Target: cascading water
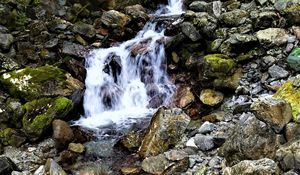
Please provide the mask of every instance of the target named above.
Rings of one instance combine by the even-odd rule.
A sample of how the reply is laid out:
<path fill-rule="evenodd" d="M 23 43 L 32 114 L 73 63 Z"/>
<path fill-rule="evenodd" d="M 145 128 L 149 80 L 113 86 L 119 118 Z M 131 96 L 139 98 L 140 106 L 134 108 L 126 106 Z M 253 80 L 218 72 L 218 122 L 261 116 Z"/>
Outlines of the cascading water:
<path fill-rule="evenodd" d="M 74 123 L 87 128 L 95 129 L 114 124 L 114 125 L 123 127 L 136 118 L 140 118 L 152 113 L 160 105 L 166 104 L 170 98 L 174 90 L 174 85 L 170 82 L 166 73 L 166 62 L 164 46 L 161 41 L 164 39 L 164 30 L 158 28 L 156 23 L 152 23 L 148 22 L 136 37 L 117 46 L 105 49 L 100 49 L 92 51 L 86 59 L 87 76 L 85 81 L 86 85 L 86 89 L 84 99 L 84 105 L 85 115 L 79 120 Z M 178 14 L 182 14 L 182 0 L 169 0 L 169 4 L 156 12 L 155 15 Z"/>

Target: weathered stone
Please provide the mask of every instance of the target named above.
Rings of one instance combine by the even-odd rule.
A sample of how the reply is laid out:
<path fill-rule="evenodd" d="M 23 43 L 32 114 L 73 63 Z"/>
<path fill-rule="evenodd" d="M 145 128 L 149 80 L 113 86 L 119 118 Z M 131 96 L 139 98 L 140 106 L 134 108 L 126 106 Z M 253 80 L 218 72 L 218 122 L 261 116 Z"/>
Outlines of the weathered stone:
<path fill-rule="evenodd" d="M 143 157 L 154 156 L 159 154 L 167 150 L 170 145 L 174 145 L 179 141 L 187 127 L 190 121 L 190 119 L 184 112 L 179 109 L 175 108 L 176 109 L 170 109 L 160 108 L 154 115 L 152 119 L 143 141 L 139 149 L 139 154 Z"/>
<path fill-rule="evenodd" d="M 299 0 L 277 0 L 275 4 L 274 5 L 275 9 L 277 10 L 286 16 L 288 22 L 293 25 L 295 24 L 299 24 L 300 22 L 300 16 L 299 18 L 300 13 L 299 4 Z"/>
<path fill-rule="evenodd" d="M 236 90 L 239 85 L 239 83 L 243 75 L 242 69 L 240 68 L 236 70 L 233 74 L 234 75 L 229 76 L 221 77 L 218 78 L 213 80 L 212 85 L 213 83 L 213 87 L 218 88 L 218 89 L 225 88 L 233 90 Z"/>
<path fill-rule="evenodd" d="M 11 95 L 15 97 L 19 97 L 28 101 L 36 99 L 43 97 L 64 96 L 71 96 L 75 91 L 83 89 L 83 83 L 74 78 L 68 73 L 58 68 L 51 66 L 42 66 L 44 67 L 32 68 L 27 68 L 7 73 L 3 74 L 0 78 L 1 84 L 8 90 Z"/>
<path fill-rule="evenodd" d="M 214 138 L 212 136 L 208 136 L 199 134 L 197 134 L 194 138 L 196 146 L 202 151 L 208 151 L 214 148 L 215 146 L 214 142 Z"/>
<path fill-rule="evenodd" d="M 9 145 L 11 145 L 17 147 L 21 146 L 26 140 L 26 137 L 20 131 L 10 128 L 5 128 L 7 129 L 0 130 L 0 143 L 6 146 Z"/>
<path fill-rule="evenodd" d="M 0 174 L 2 175 L 6 175 L 11 174 L 12 171 L 17 170 L 16 166 L 12 161 L 12 160 L 6 157 L 0 157 Z"/>
<path fill-rule="evenodd" d="M 3 72 L 15 70 L 19 68 L 20 68 L 20 65 L 15 61 L 17 60 L 12 59 L 12 58 L 1 53 L 0 54 L 0 72 Z"/>
<path fill-rule="evenodd" d="M 244 10 L 236 9 L 238 10 L 229 11 L 231 12 L 226 12 L 220 15 L 219 19 L 220 21 L 221 22 L 229 26 L 238 26 L 246 22 L 246 21 L 249 16 L 248 12 Z"/>
<path fill-rule="evenodd" d="M 277 137 L 275 132 L 268 127 L 265 123 L 259 120 L 255 116 L 249 115 L 247 119 L 243 123 L 239 124 L 234 128 L 232 133 L 220 149 L 220 154 L 225 157 L 226 163 L 230 166 L 234 165 L 243 160 L 253 160 L 267 157 L 272 159 L 275 157 L 275 153 L 279 144 L 277 141 Z"/>
<path fill-rule="evenodd" d="M 207 9 L 209 5 L 210 4 L 204 1 L 193 1 L 189 6 L 190 9 L 196 12 L 207 12 Z"/>
<path fill-rule="evenodd" d="M 73 29 L 72 27 L 73 32 L 78 33 L 89 38 L 91 38 L 95 36 L 96 32 L 96 31 L 93 26 L 82 22 L 78 22 L 74 24 Z"/>
<path fill-rule="evenodd" d="M 52 159 L 48 159 L 45 165 L 46 172 L 50 173 L 48 174 L 51 175 L 67 175 L 67 173 L 63 170 L 61 166 L 60 166 Z"/>
<path fill-rule="evenodd" d="M 4 50 L 8 50 L 13 42 L 14 40 L 13 36 L 10 34 L 6 34 L 0 33 L 0 49 Z"/>
<path fill-rule="evenodd" d="M 58 148 L 62 148 L 66 146 L 67 144 L 73 140 L 74 136 L 73 132 L 68 123 L 62 120 L 54 120 L 52 123 L 53 134 L 53 138 L 56 142 Z"/>
<path fill-rule="evenodd" d="M 129 15 L 132 18 L 138 22 L 141 21 L 145 22 L 146 21 L 150 18 L 149 17 L 144 8 L 144 7 L 138 4 L 134 5 L 125 7 L 125 14 Z"/>
<path fill-rule="evenodd" d="M 172 161 L 176 161 L 181 160 L 189 156 L 188 155 L 184 150 L 171 150 L 169 151 L 164 153 L 164 154 L 168 160 Z"/>
<path fill-rule="evenodd" d="M 199 40 L 200 38 L 201 40 L 201 36 L 197 30 L 193 25 L 194 24 L 192 24 L 188 22 L 183 22 L 181 25 L 181 29 L 184 34 L 190 39 L 194 42 Z"/>
<path fill-rule="evenodd" d="M 111 28 L 118 27 L 122 28 L 129 22 L 130 18 L 129 17 L 122 13 L 114 10 L 111 10 L 104 12 L 101 18 L 101 22 L 108 27 L 113 27 Z"/>
<path fill-rule="evenodd" d="M 296 71 L 300 71 L 300 48 L 295 48 L 289 55 L 287 59 L 287 63 L 288 63 L 290 67 Z"/>
<path fill-rule="evenodd" d="M 277 15 L 275 11 L 267 11 L 259 12 L 255 11 L 251 13 L 251 18 L 254 22 L 254 27 L 259 29 L 263 29 L 271 27 L 278 27 L 280 22 L 278 22 L 283 20 L 279 20 L 279 16 Z"/>
<path fill-rule="evenodd" d="M 143 160 L 142 165 L 142 169 L 146 172 L 153 174 L 162 174 L 167 168 L 171 166 L 171 161 L 168 160 L 164 155 L 165 154 L 159 154 L 159 155 L 151 157 L 148 157 Z"/>
<path fill-rule="evenodd" d="M 273 160 L 266 158 L 262 159 L 256 160 L 246 160 L 242 161 L 235 165 L 234 166 L 225 168 L 224 173 L 224 175 L 240 175 L 244 174 L 251 175 L 280 175 L 281 173 L 280 169 L 279 168 L 276 163 Z"/>
<path fill-rule="evenodd" d="M 78 143 L 70 143 L 68 147 L 68 151 L 69 150 L 76 153 L 83 153 L 85 149 L 85 148 L 82 144 Z"/>
<path fill-rule="evenodd" d="M 121 169 L 122 174 L 125 175 L 134 175 L 142 173 L 141 172 L 141 168 L 139 167 L 125 167 Z"/>
<path fill-rule="evenodd" d="M 299 115 L 300 113 L 300 104 L 298 100 L 300 99 L 300 77 L 299 75 L 290 79 L 280 87 L 280 89 L 272 96 L 278 99 L 283 99 L 287 101 L 291 105 L 292 109 L 292 113 L 294 121 L 297 121 L 297 115 Z"/>
<path fill-rule="evenodd" d="M 281 168 L 285 171 L 293 169 L 295 169 L 299 170 L 300 166 L 300 153 L 299 155 L 300 149 L 300 141 L 298 138 L 297 140 L 291 141 L 281 146 L 280 147 L 276 152 L 276 160 L 279 161 L 280 165 Z"/>
<path fill-rule="evenodd" d="M 216 127 L 216 125 L 212 123 L 208 122 L 204 122 L 201 126 L 198 131 L 200 134 L 206 134 L 212 132 Z"/>
<path fill-rule="evenodd" d="M 87 50 L 84 46 L 77 44 L 67 41 L 65 41 L 64 43 L 63 41 L 62 52 L 62 53 L 66 55 L 73 56 L 81 58 L 85 58 L 85 55 L 86 57 L 88 51 Z"/>
<path fill-rule="evenodd" d="M 53 99 L 49 98 L 44 98 L 26 103 L 23 107 L 25 111 L 25 114 L 22 121 L 24 130 L 26 134 L 30 139 L 34 140 L 40 137 L 51 125 L 53 120 L 56 119 L 60 119 L 66 116 L 71 109 L 72 109 L 73 105 L 72 101 L 64 97 L 58 97 Z"/>
<path fill-rule="evenodd" d="M 215 106 L 219 104 L 223 101 L 224 95 L 220 92 L 213 90 L 209 89 L 206 89 L 202 90 L 200 95 L 200 99 L 202 102 L 203 103 L 210 106 Z"/>
<path fill-rule="evenodd" d="M 179 88 L 176 96 L 176 100 L 178 105 L 178 107 L 183 108 L 187 106 L 193 102 L 194 102 L 195 98 L 192 92 L 190 87 L 182 87 L 184 88 Z"/>
<path fill-rule="evenodd" d="M 272 98 L 259 98 L 258 100 L 252 103 L 251 108 L 255 113 L 258 119 L 263 121 L 272 127 L 276 133 L 280 133 L 284 126 L 291 121 L 292 117 L 292 109 L 289 103 L 284 100 Z"/>
<path fill-rule="evenodd" d="M 263 30 L 259 30 L 256 34 L 256 36 L 258 39 L 261 45 L 266 46 L 279 46 L 287 43 L 288 39 L 288 36 L 285 30 L 280 28 L 270 28 Z"/>
<path fill-rule="evenodd" d="M 101 141 L 99 142 L 91 141 L 84 144 L 85 149 L 85 153 L 87 156 L 98 157 L 110 157 L 113 153 L 113 147 L 115 143 L 112 141 Z"/>
<path fill-rule="evenodd" d="M 298 123 L 290 122 L 292 123 L 288 123 L 285 128 L 284 135 L 287 141 L 288 142 L 294 139 L 296 139 L 300 138 L 300 125 Z"/>
<path fill-rule="evenodd" d="M 271 66 L 268 70 L 268 73 L 272 76 L 270 77 L 277 79 L 284 78 L 288 77 L 289 74 L 290 73 L 281 67 L 276 65 Z"/>
<path fill-rule="evenodd" d="M 144 134 L 142 133 L 132 131 L 128 133 L 121 139 L 121 143 L 124 144 L 122 145 L 129 149 L 136 148 L 138 148 L 140 146 L 143 139 Z"/>

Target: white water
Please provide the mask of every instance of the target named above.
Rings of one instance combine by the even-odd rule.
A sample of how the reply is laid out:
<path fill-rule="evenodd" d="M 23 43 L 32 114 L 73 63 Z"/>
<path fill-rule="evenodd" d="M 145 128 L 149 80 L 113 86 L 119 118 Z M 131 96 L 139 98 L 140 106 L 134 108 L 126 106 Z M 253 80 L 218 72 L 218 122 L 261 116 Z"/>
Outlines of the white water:
<path fill-rule="evenodd" d="M 88 128 L 95 129 L 114 124 L 114 125 L 123 127 L 137 118 L 142 118 L 154 112 L 155 108 L 161 105 L 167 104 L 174 90 L 174 85 L 170 82 L 166 73 L 166 62 L 164 46 L 161 42 L 164 38 L 164 30 L 159 28 L 156 24 L 148 22 L 143 29 L 138 33 L 136 37 L 117 46 L 105 49 L 100 49 L 92 51 L 86 59 L 87 76 L 85 81 L 86 87 L 84 98 L 84 106 L 85 114 L 74 124 Z M 169 0 L 169 4 L 156 11 L 155 15 L 162 15 L 165 11 L 168 14 L 182 14 L 182 0 Z M 152 106 L 153 101 L 159 101 Z"/>

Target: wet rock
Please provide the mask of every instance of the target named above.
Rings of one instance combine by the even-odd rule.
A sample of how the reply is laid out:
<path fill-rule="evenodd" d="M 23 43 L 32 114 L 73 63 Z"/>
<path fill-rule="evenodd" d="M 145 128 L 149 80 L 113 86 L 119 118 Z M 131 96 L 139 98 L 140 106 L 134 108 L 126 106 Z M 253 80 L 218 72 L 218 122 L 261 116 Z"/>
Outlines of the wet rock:
<path fill-rule="evenodd" d="M 234 26 L 238 26 L 244 23 L 245 23 L 249 16 L 248 12 L 244 10 L 237 9 L 229 12 L 226 12 L 220 15 L 219 20 L 221 22 L 225 24 L 226 25 L 234 27 Z"/>
<path fill-rule="evenodd" d="M 271 46 L 279 46 L 287 43 L 288 39 L 288 36 L 285 30 L 280 28 L 270 28 L 263 30 L 259 30 L 256 34 L 256 36 L 258 39 L 261 45 L 266 47 Z"/>
<path fill-rule="evenodd" d="M 53 135 L 52 137 L 56 142 L 58 148 L 62 148 L 66 146 L 67 144 L 73 140 L 74 136 L 73 132 L 68 123 L 62 120 L 54 120 L 52 123 Z"/>
<path fill-rule="evenodd" d="M 78 143 L 70 143 L 68 147 L 68 151 L 69 150 L 76 153 L 83 153 L 85 149 L 85 148 L 82 144 Z"/>
<path fill-rule="evenodd" d="M 276 159 L 279 163 L 281 168 L 285 171 L 292 170 L 290 169 L 295 169 L 299 170 L 300 164 L 300 153 L 299 155 L 300 147 L 300 141 L 298 138 L 297 140 L 291 141 L 281 146 L 280 147 L 276 152 Z"/>
<path fill-rule="evenodd" d="M 22 120 L 23 126 L 23 128 L 26 134 L 30 139 L 34 140 L 40 137 L 51 125 L 53 120 L 56 119 L 61 119 L 65 117 L 71 109 L 72 109 L 73 105 L 72 101 L 64 97 L 58 97 L 56 98 L 44 98 L 26 103 L 23 107 L 25 111 L 25 114 Z M 58 133 L 56 134 L 60 134 L 62 133 Z"/>
<path fill-rule="evenodd" d="M 13 42 L 14 41 L 14 37 L 10 34 L 6 34 L 0 33 L 0 49 L 4 50 L 8 50 Z"/>
<path fill-rule="evenodd" d="M 19 97 L 28 101 L 39 98 L 43 97 L 64 96 L 70 96 L 77 90 L 83 89 L 83 84 L 79 81 L 66 72 L 58 68 L 51 66 L 42 66 L 44 67 L 32 68 L 27 68 L 11 72 L 6 73 L 1 76 L 0 79 L 1 84 L 8 90 L 11 95 L 15 97 Z"/>
<path fill-rule="evenodd" d="M 15 129 L 10 128 L 6 128 L 2 130 L 0 130 L 0 139 L 1 137 L 0 143 L 6 146 L 9 145 L 11 145 L 17 147 L 21 146 L 26 140 L 26 137 L 19 131 Z"/>
<path fill-rule="evenodd" d="M 152 119 L 143 141 L 139 149 L 139 154 L 143 157 L 153 156 L 163 152 L 167 150 L 170 146 L 176 144 L 180 140 L 190 121 L 190 119 L 184 112 L 177 108 L 171 109 L 160 108 L 154 115 Z"/>
<path fill-rule="evenodd" d="M 298 100 L 300 97 L 300 76 L 297 76 L 290 79 L 279 88 L 279 90 L 272 96 L 278 99 L 283 99 L 287 101 L 291 105 L 292 109 L 293 120 L 296 121 L 297 121 L 297 115 L 299 115 L 300 113 L 300 105 L 298 101 Z"/>
<path fill-rule="evenodd" d="M 251 106 L 251 110 L 255 113 L 258 119 L 263 121 L 272 127 L 276 133 L 280 133 L 284 126 L 291 121 L 292 117 L 292 109 L 289 103 L 284 100 L 280 100 L 273 98 L 266 98 L 262 97 L 264 98 L 259 98 L 257 101 L 253 102 Z"/>
<path fill-rule="evenodd" d="M 96 31 L 93 26 L 82 22 L 77 22 L 77 24 L 76 22 L 72 28 L 73 33 L 74 32 L 82 35 L 89 38 L 93 38 L 95 36 L 96 32 Z"/>
<path fill-rule="evenodd" d="M 16 166 L 12 161 L 12 160 L 6 157 L 0 157 L 0 174 L 2 175 L 6 175 L 11 174 L 12 171 L 17 170 Z"/>
<path fill-rule="evenodd" d="M 290 67 L 296 71 L 300 71 L 300 48 L 295 48 L 289 55 L 287 59 L 287 62 Z"/>
<path fill-rule="evenodd" d="M 248 114 L 247 119 L 242 123 L 237 125 L 232 131 L 232 132 L 218 152 L 223 156 L 224 156 L 228 165 L 231 166 L 243 160 L 253 160 L 267 157 L 271 159 L 275 157 L 275 153 L 280 143 L 278 143 L 276 133 L 272 130 L 263 122 L 259 120 L 253 116 Z"/>
<path fill-rule="evenodd" d="M 194 102 L 195 98 L 192 92 L 190 87 L 182 87 L 184 88 L 179 88 L 179 89 L 176 96 L 178 96 L 175 98 L 177 98 L 176 100 L 179 107 L 182 108 L 186 107 L 193 102 Z"/>
<path fill-rule="evenodd" d="M 290 73 L 281 67 L 276 65 L 271 66 L 268 70 L 268 73 L 272 76 L 270 77 L 277 79 L 284 78 L 288 77 L 289 74 Z"/>
<path fill-rule="evenodd" d="M 48 159 L 45 165 L 46 172 L 50 173 L 48 174 L 51 175 L 67 175 L 67 173 L 52 159 Z"/>
<path fill-rule="evenodd" d="M 203 72 L 203 76 L 209 78 L 216 78 L 228 75 L 232 75 L 236 65 L 234 61 L 235 60 L 233 60 L 227 56 L 222 54 L 213 54 L 211 55 L 206 55 L 204 58 Z"/>
<path fill-rule="evenodd" d="M 181 29 L 184 34 L 190 39 L 194 42 L 199 40 L 200 38 L 201 40 L 201 36 L 197 30 L 193 25 L 194 24 L 192 24 L 188 22 L 183 22 L 181 25 Z"/>
<path fill-rule="evenodd" d="M 105 26 L 114 28 L 117 27 L 122 28 L 129 22 L 130 18 L 124 14 L 120 12 L 114 10 L 110 10 L 105 12 L 104 12 L 101 18 L 101 21 Z"/>
<path fill-rule="evenodd" d="M 229 168 L 230 167 L 225 168 L 224 173 L 224 175 L 239 175 L 243 174 L 252 175 L 280 175 L 281 173 L 280 169 L 279 168 L 276 163 L 273 160 L 266 158 L 262 159 L 256 160 L 245 160 Z"/>
<path fill-rule="evenodd" d="M 203 103 L 210 106 L 215 106 L 219 104 L 223 101 L 224 95 L 220 92 L 213 90 L 209 89 L 206 89 L 202 90 L 200 95 L 200 99 L 202 102 Z"/>
<path fill-rule="evenodd" d="M 115 143 L 112 141 L 107 140 L 109 141 L 105 141 L 95 142 L 93 141 L 85 143 L 84 146 L 86 151 L 85 152 L 86 156 L 99 158 L 100 157 L 110 157 L 113 153 L 113 147 Z"/>
<path fill-rule="evenodd" d="M 63 42 L 62 50 L 61 52 L 66 55 L 73 56 L 81 58 L 85 58 L 86 54 L 87 54 L 87 50 L 84 46 L 77 44 L 67 41 Z"/>
<path fill-rule="evenodd" d="M 170 165 L 171 167 L 171 162 L 163 155 L 165 154 L 159 154 L 159 155 L 151 157 L 148 157 L 143 160 L 142 165 L 142 169 L 146 172 L 153 174 L 162 174 Z"/>
<path fill-rule="evenodd" d="M 212 123 L 208 122 L 204 122 L 201 126 L 198 131 L 200 134 L 206 134 L 212 132 L 216 127 L 216 125 Z"/>

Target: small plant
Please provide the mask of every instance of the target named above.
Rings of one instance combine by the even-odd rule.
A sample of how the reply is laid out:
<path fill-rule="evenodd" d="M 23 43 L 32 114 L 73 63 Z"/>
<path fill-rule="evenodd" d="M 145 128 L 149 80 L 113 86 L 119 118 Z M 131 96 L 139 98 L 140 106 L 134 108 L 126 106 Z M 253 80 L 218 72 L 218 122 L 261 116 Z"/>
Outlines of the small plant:
<path fill-rule="evenodd" d="M 16 26 L 19 27 L 25 28 L 25 25 L 29 22 L 29 18 L 27 16 L 25 12 L 19 11 L 14 10 L 13 13 L 15 17 Z"/>

